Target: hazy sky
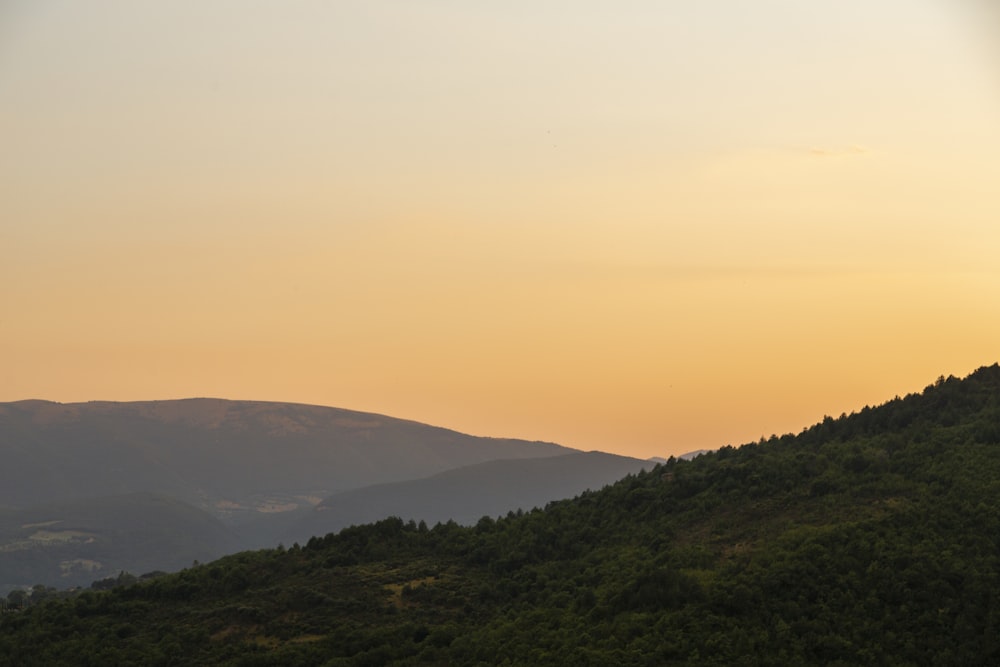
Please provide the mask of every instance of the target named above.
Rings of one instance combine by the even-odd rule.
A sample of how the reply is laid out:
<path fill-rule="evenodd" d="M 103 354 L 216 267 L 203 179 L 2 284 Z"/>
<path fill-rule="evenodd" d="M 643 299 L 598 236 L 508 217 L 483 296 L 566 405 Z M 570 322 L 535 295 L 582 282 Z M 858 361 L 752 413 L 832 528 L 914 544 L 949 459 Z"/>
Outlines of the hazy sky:
<path fill-rule="evenodd" d="M 0 400 L 137 400 L 202 396 L 304 402 L 379 412 L 478 434 L 552 440 L 570 446 L 653 457 L 752 441 L 920 389 L 941 374 L 963 375 L 1000 359 L 1000 31 L 986 0 L 690 0 L 461 2 L 457 0 L 263 1 L 4 0 L 0 6 Z"/>

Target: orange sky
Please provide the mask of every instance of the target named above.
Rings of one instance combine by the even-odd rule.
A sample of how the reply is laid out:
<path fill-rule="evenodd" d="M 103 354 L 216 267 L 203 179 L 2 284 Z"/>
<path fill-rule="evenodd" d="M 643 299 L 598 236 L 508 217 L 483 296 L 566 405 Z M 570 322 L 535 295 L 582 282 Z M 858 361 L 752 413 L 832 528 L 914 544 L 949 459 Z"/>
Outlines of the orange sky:
<path fill-rule="evenodd" d="M 824 417 L 921 389 L 941 374 L 963 375 L 1000 359 L 1000 57 L 993 13 L 974 0 L 619 2 L 264 2 L 78 3 L 12 1 L 0 9 L 0 400 L 134 400 L 204 396 L 304 402 L 379 412 L 483 435 L 523 437 L 640 456 L 664 456 L 798 430 Z"/>

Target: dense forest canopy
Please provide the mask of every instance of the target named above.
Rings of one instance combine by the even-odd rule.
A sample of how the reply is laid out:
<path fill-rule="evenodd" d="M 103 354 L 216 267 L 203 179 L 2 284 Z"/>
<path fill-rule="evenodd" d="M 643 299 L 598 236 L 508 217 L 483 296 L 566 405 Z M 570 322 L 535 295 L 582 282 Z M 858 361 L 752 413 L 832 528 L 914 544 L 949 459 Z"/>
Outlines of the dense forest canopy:
<path fill-rule="evenodd" d="M 941 378 L 922 392 L 814 425 L 801 433 L 723 449 L 686 461 L 673 459 L 602 489 L 531 512 L 483 518 L 472 528 L 450 522 L 429 526 L 393 518 L 308 540 L 307 544 L 239 554 L 108 591 L 87 591 L 29 606 L 0 619 L 0 663 L 24 665 L 409 665 L 416 664 L 651 665 L 692 664 L 991 665 L 1000 660 L 1000 367 L 993 364 L 963 379 Z"/>

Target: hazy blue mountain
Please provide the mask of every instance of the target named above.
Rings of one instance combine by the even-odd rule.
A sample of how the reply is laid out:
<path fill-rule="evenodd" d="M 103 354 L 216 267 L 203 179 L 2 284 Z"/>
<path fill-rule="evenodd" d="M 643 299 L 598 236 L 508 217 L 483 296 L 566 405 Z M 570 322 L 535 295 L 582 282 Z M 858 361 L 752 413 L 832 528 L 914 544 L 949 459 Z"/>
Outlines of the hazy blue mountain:
<path fill-rule="evenodd" d="M 577 452 L 546 458 L 498 460 L 454 469 L 421 479 L 372 486 L 340 493 L 327 498 L 284 535 L 285 541 L 306 540 L 310 537 L 336 531 L 347 526 L 373 522 L 391 516 L 424 521 L 430 524 L 452 520 L 460 524 L 472 524 L 484 516 L 497 517 L 519 509 L 526 510 L 545 506 L 548 502 L 573 497 L 587 490 L 597 490 L 629 474 L 652 468 L 654 464 L 638 459 L 599 452 Z"/>
<path fill-rule="evenodd" d="M 161 495 L 137 493 L 126 495 L 77 500 L 26 509 L 0 511 L 0 589 L 40 584 L 62 588 L 87 585 L 98 579 L 116 575 L 123 570 L 138 574 L 156 570 L 174 570 L 191 565 L 194 560 L 206 561 L 240 549 L 242 544 L 234 532 L 211 515 L 186 503 Z"/>
<path fill-rule="evenodd" d="M 248 517 L 309 507 L 335 492 L 377 484 L 424 477 L 453 468 L 498 459 L 545 457 L 575 451 L 550 443 L 468 436 L 454 431 L 381 415 L 310 405 L 213 399 L 187 399 L 145 402 L 98 402 L 63 404 L 44 401 L 0 402 L 0 459 L 7 474 L 0 488 L 0 506 L 22 507 L 71 499 L 141 492 L 161 493 L 189 502 L 232 524 Z"/>
<path fill-rule="evenodd" d="M 462 523 L 538 506 L 605 485 L 652 463 L 598 452 L 584 453 L 549 443 L 478 437 L 385 416 L 309 405 L 207 399 L 124 403 L 100 402 L 69 404 L 33 401 L 0 404 L 0 458 L 8 475 L 0 489 L 0 532 L 0 584 L 80 585 L 127 570 L 135 574 L 154 569 L 173 569 L 243 548 L 301 541 L 351 525 L 397 515 L 432 522 L 452 520 Z"/>

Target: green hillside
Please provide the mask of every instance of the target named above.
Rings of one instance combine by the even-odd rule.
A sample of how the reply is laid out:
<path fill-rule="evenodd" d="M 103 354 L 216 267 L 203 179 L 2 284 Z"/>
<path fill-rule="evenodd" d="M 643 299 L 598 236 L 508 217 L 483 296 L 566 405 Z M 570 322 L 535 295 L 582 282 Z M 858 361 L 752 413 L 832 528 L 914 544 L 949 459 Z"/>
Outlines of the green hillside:
<path fill-rule="evenodd" d="M 526 514 L 483 520 L 469 528 L 447 523 L 433 528 L 392 519 L 311 540 L 303 547 L 242 553 L 131 587 L 40 604 L 0 619 L 0 664 L 35 665 L 408 665 L 674 665 L 996 665 L 1000 658 L 1000 370 L 996 364 L 961 380 L 944 377 L 923 392 L 816 425 L 800 433 L 707 454 L 690 461 L 673 460 L 603 489 Z"/>

